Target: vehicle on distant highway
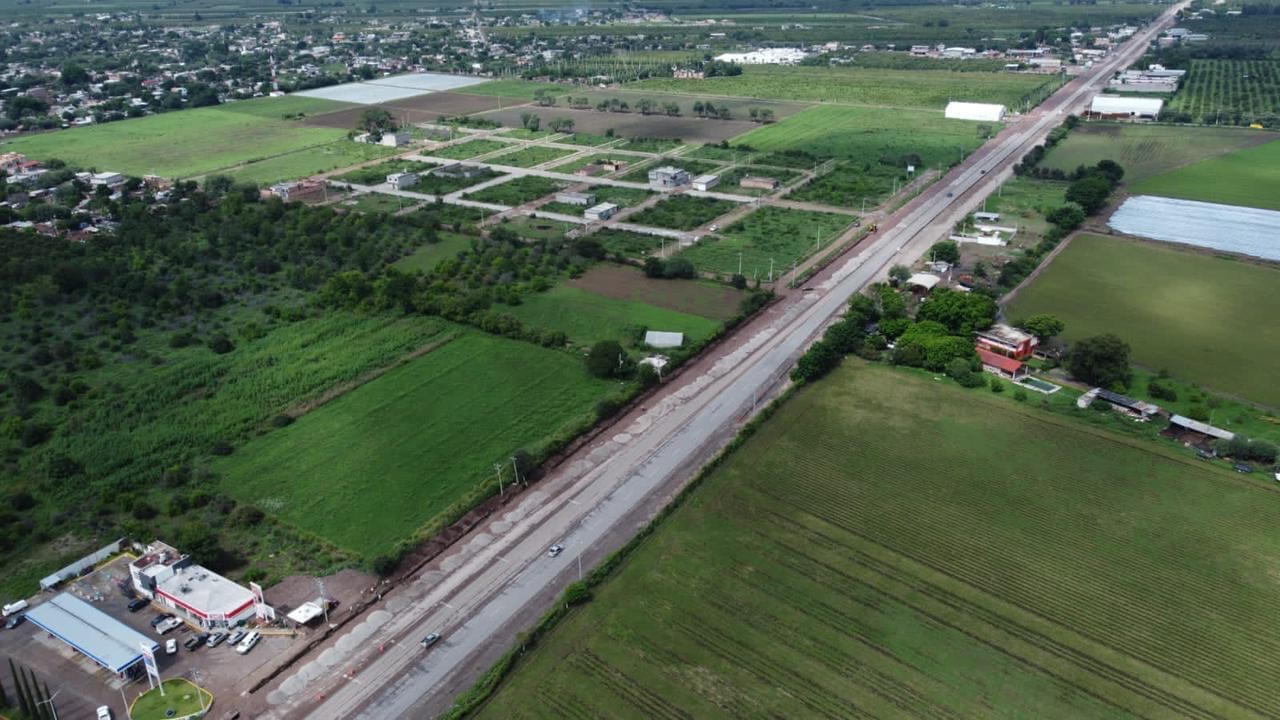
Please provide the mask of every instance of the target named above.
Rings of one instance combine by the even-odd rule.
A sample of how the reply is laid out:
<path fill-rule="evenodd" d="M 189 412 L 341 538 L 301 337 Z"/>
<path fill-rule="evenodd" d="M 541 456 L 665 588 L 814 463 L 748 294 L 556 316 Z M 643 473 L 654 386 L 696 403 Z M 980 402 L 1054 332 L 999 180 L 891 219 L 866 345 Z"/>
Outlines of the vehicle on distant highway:
<path fill-rule="evenodd" d="M 555 544 L 549 548 L 548 555 L 553 558 L 559 556 L 563 551 L 563 545 Z"/>
<path fill-rule="evenodd" d="M 259 641 L 261 637 L 260 633 L 256 631 L 250 631 L 245 637 L 236 647 L 236 652 L 243 655 L 248 654 L 256 645 Z"/>
<path fill-rule="evenodd" d="M 424 649 L 432 647 L 434 644 L 438 643 L 441 638 L 439 634 L 433 632 L 424 637 L 420 644 L 421 644 Z"/>

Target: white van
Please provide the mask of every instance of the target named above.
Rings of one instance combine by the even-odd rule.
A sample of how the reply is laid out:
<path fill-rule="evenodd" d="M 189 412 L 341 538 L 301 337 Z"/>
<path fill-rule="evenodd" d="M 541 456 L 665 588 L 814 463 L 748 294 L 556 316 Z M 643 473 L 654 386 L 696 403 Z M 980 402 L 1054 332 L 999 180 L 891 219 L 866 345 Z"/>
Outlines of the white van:
<path fill-rule="evenodd" d="M 239 644 L 236 648 L 236 652 L 243 655 L 249 653 L 258 642 L 261 636 L 258 631 L 251 631 Z"/>
<path fill-rule="evenodd" d="M 21 599 L 8 604 L 3 605 L 3 616 L 7 617 L 15 613 L 19 612 L 28 608 L 28 603 L 25 599 Z"/>

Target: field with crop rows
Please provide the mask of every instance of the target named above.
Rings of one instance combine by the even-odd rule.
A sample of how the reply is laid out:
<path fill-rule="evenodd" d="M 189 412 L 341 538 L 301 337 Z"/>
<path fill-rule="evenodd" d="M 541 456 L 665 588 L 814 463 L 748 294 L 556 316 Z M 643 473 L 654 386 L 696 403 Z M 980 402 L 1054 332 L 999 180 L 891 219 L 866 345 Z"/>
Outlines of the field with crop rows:
<path fill-rule="evenodd" d="M 1066 322 L 1065 338 L 1076 339 L 1113 331 L 1132 346 L 1134 361 L 1152 369 L 1168 369 L 1174 376 L 1273 407 L 1280 407 L 1280 390 L 1274 381 L 1274 359 L 1280 351 L 1280 336 L 1272 319 L 1280 312 L 1280 269 L 1150 244 L 1082 234 L 1048 266 L 1035 282 L 1021 291 L 1007 311 L 1009 317 L 1020 318 L 1039 313 L 1053 313 Z M 1141 276 L 1140 288 L 1132 280 Z"/>
<path fill-rule="evenodd" d="M 1125 170 L 1124 181 L 1130 184 L 1198 161 L 1261 144 L 1280 138 L 1277 134 L 1233 127 L 1192 127 L 1169 125 L 1091 122 L 1079 125 L 1041 161 L 1041 166 L 1071 172 L 1081 165 L 1091 166 L 1106 158 L 1118 162 Z"/>
<path fill-rule="evenodd" d="M 1280 140 L 1274 140 L 1266 144 L 1215 157 L 1134 183 L 1130 187 L 1131 192 L 1262 208 L 1280 211 Z"/>
<path fill-rule="evenodd" d="M 660 201 L 656 204 L 642 210 L 628 219 L 630 223 L 682 230 L 691 230 L 703 225 L 732 210 L 737 203 L 724 200 L 686 195 L 676 195 Z"/>
<path fill-rule="evenodd" d="M 1207 123 L 1249 124 L 1261 120 L 1271 127 L 1280 128 L 1280 60 L 1247 60 L 1193 59 L 1181 86 L 1168 105 L 1168 111 L 1190 114 L 1192 121 Z"/>
<path fill-rule="evenodd" d="M 793 397 L 669 516 L 589 601 L 546 636 L 480 713 L 485 718 L 981 717 L 986 718 L 1252 718 L 1280 715 L 1278 597 L 1272 570 L 1280 547 L 1280 508 L 1274 488 L 1163 450 L 980 390 L 970 392 L 923 374 L 849 360 L 831 376 Z"/>
<path fill-rule="evenodd" d="M 679 256 L 690 260 L 701 272 L 736 273 L 740 263 L 744 276 L 766 278 L 772 263 L 775 278 L 790 270 L 794 262 L 802 262 L 832 241 L 856 219 L 847 215 L 764 206 L 714 235 L 707 236 L 694 245 L 681 251 Z"/>
<path fill-rule="evenodd" d="M 557 434 L 579 429 L 594 416 L 594 404 L 608 393 L 610 384 L 590 378 L 578 357 L 529 344 L 466 331 L 458 331 L 458 337 L 299 418 L 294 424 L 252 441 L 215 465 L 226 492 L 368 559 L 386 551 L 493 480 L 492 465 L 522 448 L 534 448 Z"/>
<path fill-rule="evenodd" d="M 628 331 L 638 328 L 685 333 L 690 342 L 700 342 L 715 332 L 721 323 L 713 319 L 659 307 L 642 302 L 610 297 L 569 285 L 559 285 L 548 291 L 527 297 L 518 306 L 502 308 L 502 312 L 515 316 L 530 326 L 564 332 L 572 342 L 585 346 L 600 340 L 628 341 Z M 662 280 L 671 283 L 686 282 L 678 280 Z"/>
<path fill-rule="evenodd" d="M 918 108 L 941 110 L 952 100 L 998 103 L 1021 110 L 1030 102 L 1039 102 L 1046 90 L 1051 91 L 1057 81 L 1044 76 L 1012 74 L 958 73 L 942 70 L 902 70 L 875 68 L 831 68 L 802 66 L 748 65 L 741 75 L 691 80 L 668 78 L 655 78 L 628 85 L 631 89 L 677 92 L 701 95 L 725 95 L 787 100 L 849 103 L 859 105 Z"/>
<path fill-rule="evenodd" d="M 312 114 L 345 107 L 342 103 L 303 97 L 267 98 L 161 114 L 80 128 L 29 135 L 0 143 L 0 151 L 22 153 L 38 160 L 57 158 L 75 166 L 142 176 L 148 174 L 185 178 L 236 167 L 247 163 L 264 162 L 304 150 L 332 144 L 357 145 L 345 141 L 346 130 L 308 126 L 295 119 L 285 119 L 285 115 Z M 308 154 L 304 175 L 316 171 L 316 156 Z M 325 170 L 340 166 L 328 165 Z"/>

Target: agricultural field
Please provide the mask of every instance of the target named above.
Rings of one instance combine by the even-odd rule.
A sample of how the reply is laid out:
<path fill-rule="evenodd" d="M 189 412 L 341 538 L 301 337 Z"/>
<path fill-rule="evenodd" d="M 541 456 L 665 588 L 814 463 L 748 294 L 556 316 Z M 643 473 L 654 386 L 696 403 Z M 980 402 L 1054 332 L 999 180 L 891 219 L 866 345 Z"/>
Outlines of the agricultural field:
<path fill-rule="evenodd" d="M 733 144 L 768 153 L 803 151 L 818 159 L 847 159 L 860 164 L 891 162 L 905 169 L 904 159 L 912 155 L 919 156 L 918 169 L 941 165 L 945 168 L 960 162 L 960 152 L 970 153 L 983 144 L 987 133 L 1000 129 L 996 126 L 966 121 L 945 119 L 941 113 L 832 105 L 822 105 L 802 112 L 782 122 L 761 128 L 735 139 Z M 780 157 L 757 157 L 756 163 L 776 164 Z"/>
<path fill-rule="evenodd" d="M 264 186 L 282 181 L 294 180 L 327 172 L 396 154 L 397 150 L 389 147 L 352 142 L 344 139 L 327 144 L 319 145 L 288 153 L 219 170 L 218 174 L 228 175 L 238 182 L 253 183 Z"/>
<path fill-rule="evenodd" d="M 1280 60 L 1191 59 L 1187 74 L 1178 90 L 1167 105 L 1166 112 L 1175 116 L 1182 115 L 1181 120 L 1211 124 L 1221 123 L 1243 125 L 1259 122 L 1273 128 L 1280 128 Z"/>
<path fill-rule="evenodd" d="M 619 160 L 632 164 L 639 160 L 644 160 L 642 157 L 603 152 L 597 152 L 588 154 L 549 168 L 554 171 L 564 173 L 574 173 L 586 166 L 609 160 Z"/>
<path fill-rule="evenodd" d="M 479 172 L 470 177 L 450 177 L 430 175 L 431 174 L 420 176 L 419 181 L 411 190 L 415 192 L 431 194 L 442 196 L 477 185 L 499 176 L 498 172 L 482 167 Z"/>
<path fill-rule="evenodd" d="M 537 176 L 526 176 L 515 178 L 506 182 L 487 187 L 474 193 L 466 195 L 467 199 L 510 206 L 514 207 L 548 195 L 564 187 L 564 183 Z"/>
<path fill-rule="evenodd" d="M 766 279 L 772 266 L 775 278 L 791 270 L 793 263 L 802 262 L 838 237 L 856 218 L 847 215 L 764 206 L 715 234 L 703 238 L 696 244 L 681 251 L 679 256 L 690 260 L 700 271 L 727 274 L 737 273 L 740 265 L 744 276 Z"/>
<path fill-rule="evenodd" d="M 540 91 L 546 91 L 556 96 L 564 94 L 567 89 L 565 86 L 552 83 L 514 79 L 496 80 L 456 89 L 455 92 L 467 94 L 508 98 L 529 101 L 534 100 Z"/>
<path fill-rule="evenodd" d="M 399 120 L 411 124 L 437 121 L 447 116 L 451 117 L 510 107 L 514 102 L 498 97 L 492 97 L 456 92 L 435 92 L 377 104 L 373 106 L 358 105 L 345 109 L 307 117 L 304 122 L 310 125 L 350 130 L 358 124 L 360 116 L 368 107 L 377 107 L 387 111 Z"/>
<path fill-rule="evenodd" d="M 734 317 L 738 312 L 746 293 L 723 284 L 702 280 L 672 280 L 648 278 L 631 267 L 603 262 L 594 266 L 580 277 L 567 281 L 568 286 L 612 298 L 648 304 L 678 312 L 723 321 Z"/>
<path fill-rule="evenodd" d="M 508 127 L 522 127 L 524 114 L 538 115 L 544 128 L 554 120 L 572 121 L 574 132 L 596 136 L 606 136 L 611 130 L 617 137 L 634 138 L 679 138 L 688 142 L 717 142 L 734 137 L 758 126 L 744 119 L 716 120 L 685 116 L 675 117 L 654 114 L 644 115 L 638 112 L 607 112 L 559 107 L 518 107 L 483 113 L 475 117 L 497 122 Z"/>
<path fill-rule="evenodd" d="M 512 148 L 511 144 L 493 140 L 477 139 L 432 150 L 423 151 L 424 155 L 457 160 L 464 160 L 505 149 Z"/>
<path fill-rule="evenodd" d="M 568 144 L 588 146 L 594 147 L 604 145 L 613 141 L 617 138 L 610 137 L 603 135 L 596 135 L 584 132 L 576 132 L 559 139 L 558 142 Z"/>
<path fill-rule="evenodd" d="M 295 423 L 254 440 L 213 465 L 226 492 L 364 558 L 377 557 L 431 524 L 434 519 L 480 496 L 493 481 L 492 462 L 509 458 L 519 448 L 534 450 L 554 436 L 577 433 L 594 419 L 594 404 L 609 393 L 610 383 L 590 378 L 577 356 L 456 328 L 432 350 L 299 417 Z M 365 484 L 369 477 L 379 478 L 375 486 Z"/>
<path fill-rule="evenodd" d="M 860 105 L 941 110 L 951 100 L 999 103 L 1021 111 L 1037 103 L 1056 87 L 1056 80 L 1042 76 L 1005 73 L 959 73 L 943 70 L 903 70 L 876 68 L 838 68 L 803 66 L 753 66 L 745 66 L 742 75 L 690 80 L 657 77 L 627 86 L 633 89 L 717 96 L 742 96 L 782 100 L 846 103 Z"/>
<path fill-rule="evenodd" d="M 1211 158 L 1131 184 L 1129 189 L 1132 194 L 1147 194 L 1276 210 L 1280 210 L 1280 140 L 1274 140 L 1266 144 Z"/>
<path fill-rule="evenodd" d="M 789 199 L 818 203 L 830 206 L 856 208 L 862 211 L 869 205 L 873 208 L 892 195 L 895 186 L 900 187 L 908 183 L 910 178 L 903 167 L 876 163 L 855 163 L 845 161 L 826 172 L 821 174 L 811 181 L 788 194 Z"/>
<path fill-rule="evenodd" d="M 1280 639 L 1274 618 L 1280 607 L 1269 570 L 1280 548 L 1280 510 L 1270 483 L 1247 480 L 1139 439 L 1119 435 L 982 390 L 968 391 L 925 374 L 849 360 L 830 377 L 799 391 L 688 496 L 592 595 L 538 643 L 480 712 L 481 718 L 809 717 L 813 716 L 1038 718 L 1255 717 L 1280 714 L 1280 660 L 1270 650 Z"/>
<path fill-rule="evenodd" d="M 533 145 L 530 145 L 512 152 L 487 158 L 486 162 L 513 167 L 530 168 L 575 154 L 573 150 Z"/>
<path fill-rule="evenodd" d="M 701 226 L 734 209 L 736 203 L 718 199 L 685 195 L 676 195 L 660 201 L 630 217 L 627 221 L 635 224 L 682 230 L 691 230 Z"/>
<path fill-rule="evenodd" d="M 617 340 L 629 345 L 641 328 L 684 333 L 692 344 L 708 339 L 722 324 L 713 319 L 660 307 L 643 302 L 612 297 L 569 285 L 558 285 L 550 290 L 524 298 L 520 305 L 502 308 L 502 312 L 515 316 L 529 326 L 564 332 L 574 344 L 587 345 L 600 340 Z M 662 280 L 657 282 L 674 283 L 693 282 L 680 280 Z M 627 269 L 633 274 L 643 277 L 636 269 Z"/>
<path fill-rule="evenodd" d="M 139 176 L 151 174 L 182 179 L 272 160 L 334 144 L 356 145 L 345 140 L 346 130 L 307 126 L 298 119 L 285 119 L 344 107 L 341 103 L 303 97 L 283 97 L 252 100 L 70 129 L 24 136 L 0 143 L 0 152 L 18 152 L 38 160 L 60 159 L 71 165 Z M 304 153 L 310 162 L 304 174 L 314 173 L 317 160 L 315 152 Z M 266 174 L 280 180 L 279 172 Z"/>
<path fill-rule="evenodd" d="M 422 200 L 381 193 L 372 192 L 359 194 L 337 203 L 338 207 L 347 208 L 358 212 L 370 214 L 385 213 L 396 213 L 407 208 L 411 208 L 422 203 Z"/>
<path fill-rule="evenodd" d="M 1272 319 L 1280 312 L 1280 269 L 1145 243 L 1085 234 L 1075 237 L 1032 284 L 1023 288 L 1005 311 L 1012 319 L 1040 313 L 1054 313 L 1066 323 L 1065 339 L 1071 340 L 1111 331 L 1132 345 L 1132 361 L 1152 369 L 1166 369 L 1175 377 L 1280 409 L 1280 390 L 1274 380 L 1274 358 L 1280 350 L 1280 336 Z"/>
<path fill-rule="evenodd" d="M 438 232 L 438 242 L 425 244 L 415 250 L 395 263 L 394 267 L 405 272 L 428 272 L 442 261 L 453 257 L 462 251 L 469 248 L 473 239 L 469 236 L 446 231 Z"/>
<path fill-rule="evenodd" d="M 1105 159 L 1117 161 L 1125 170 L 1124 182 L 1132 184 L 1199 161 L 1280 139 L 1280 135 L 1232 127 L 1190 127 L 1170 125 L 1089 122 L 1080 124 L 1041 161 L 1040 166 L 1070 172 L 1082 165 L 1090 167 Z"/>
<path fill-rule="evenodd" d="M 631 112 L 643 116 L 642 108 L 649 107 L 649 117 L 658 117 L 667 114 L 674 105 L 678 110 L 677 116 L 693 118 L 704 117 L 759 122 L 768 122 L 780 120 L 808 107 L 812 103 L 775 101 L 752 98 L 714 97 L 674 93 L 635 92 L 629 89 L 616 90 L 578 89 L 561 99 L 561 105 L 568 108 L 602 111 L 607 105 L 612 111 Z"/>

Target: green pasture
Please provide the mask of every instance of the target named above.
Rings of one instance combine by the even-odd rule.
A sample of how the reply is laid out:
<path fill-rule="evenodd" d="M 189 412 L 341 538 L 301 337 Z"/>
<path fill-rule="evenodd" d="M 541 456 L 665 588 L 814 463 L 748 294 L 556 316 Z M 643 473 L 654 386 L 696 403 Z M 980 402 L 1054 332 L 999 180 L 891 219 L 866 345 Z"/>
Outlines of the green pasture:
<path fill-rule="evenodd" d="M 442 261 L 453 257 L 463 250 L 469 248 L 473 238 L 469 236 L 446 231 L 438 232 L 438 242 L 425 244 L 395 263 L 396 268 L 404 272 L 429 271 Z"/>
<path fill-rule="evenodd" d="M 1045 268 L 1043 274 L 1020 292 L 1005 312 L 1014 319 L 1047 312 L 1064 319 L 1068 341 L 1110 331 L 1132 345 L 1132 361 L 1152 369 L 1166 369 L 1175 377 L 1274 407 L 1280 407 L 1280 389 L 1275 382 L 1274 359 L 1280 350 L 1280 327 L 1273 320 L 1280 312 L 1280 269 L 1139 242 L 1081 234 Z"/>
<path fill-rule="evenodd" d="M 709 338 L 722 324 L 713 319 L 659 307 L 646 303 L 609 297 L 568 285 L 558 285 L 551 290 L 526 297 L 519 306 L 505 307 L 503 311 L 520 319 L 528 325 L 563 332 L 576 344 L 587 345 L 600 340 L 615 340 L 628 342 L 633 331 L 639 328 L 684 333 L 689 343 L 696 343 Z M 666 282 L 678 283 L 683 281 L 671 280 Z"/>
<path fill-rule="evenodd" d="M 91 126 L 25 136 L 0 143 L 0 151 L 22 153 L 38 160 L 59 159 L 74 166 L 141 176 L 150 174 L 183 178 L 231 169 L 250 163 L 267 163 L 306 150 L 310 165 L 304 175 L 315 171 L 318 149 L 344 139 L 346 130 L 309 126 L 284 116 L 302 113 L 313 114 L 343 108 L 344 104 L 317 98 L 286 97 L 264 98 L 213 107 L 184 110 Z M 281 179 L 276 172 L 268 172 L 269 182 Z"/>
<path fill-rule="evenodd" d="M 1232 127 L 1200 127 L 1169 125 L 1100 123 L 1081 123 L 1041 161 L 1041 166 L 1071 172 L 1081 165 L 1092 166 L 1103 160 L 1110 159 L 1120 164 L 1125 170 L 1125 182 L 1133 184 L 1196 162 L 1260 144 L 1276 138 L 1277 134 Z"/>
<path fill-rule="evenodd" d="M 680 256 L 690 260 L 701 272 L 737 273 L 740 265 L 743 275 L 767 279 L 771 263 L 775 279 L 790 271 L 794 263 L 802 262 L 832 241 L 857 218 L 846 215 L 764 206 L 680 252 Z"/>
<path fill-rule="evenodd" d="M 483 189 L 467 195 L 467 199 L 511 206 L 517 206 L 550 194 L 563 187 L 564 183 L 537 176 L 523 176 L 495 185 Z"/>
<path fill-rule="evenodd" d="M 226 492 L 369 559 L 392 549 L 396 543 L 409 538 L 437 517 L 482 492 L 485 483 L 494 483 L 493 462 L 507 462 L 516 449 L 534 449 L 556 436 L 574 434 L 594 418 L 594 404 L 608 393 L 610 384 L 588 377 L 581 361 L 571 354 L 464 330 L 456 338 L 299 418 L 295 423 L 257 439 L 214 465 Z"/>
<path fill-rule="evenodd" d="M 681 230 L 691 230 L 701 226 L 734 209 L 737 203 L 725 200 L 687 195 L 676 195 L 664 199 L 628 218 L 628 222 L 640 225 L 653 226 Z"/>
<path fill-rule="evenodd" d="M 802 66 L 778 66 L 748 65 L 741 75 L 691 80 L 668 78 L 655 78 L 628 85 L 629 89 L 678 92 L 702 95 L 744 96 L 771 99 L 844 103 L 869 106 L 923 108 L 942 110 L 950 100 L 997 103 L 1021 110 L 1029 98 L 1048 87 L 1055 81 L 1044 76 L 1014 74 L 960 73 L 943 70 L 905 70 L 855 67 L 837 68 Z"/>
<path fill-rule="evenodd" d="M 1132 184 L 1129 190 L 1135 194 L 1148 194 L 1269 209 L 1280 210 L 1280 139 L 1269 143 L 1205 160 Z"/>
<path fill-rule="evenodd" d="M 581 607 L 543 638 L 479 714 L 483 718 L 822 717 L 1144 718 L 1210 715 L 1240 719 L 1280 714 L 1280 659 L 1269 649 L 1280 640 L 1280 603 L 1270 571 L 1280 550 L 1280 508 L 1270 483 L 1250 481 L 1135 439 L 1096 428 L 983 389 L 968 391 L 920 373 L 849 360 L 830 377 L 794 396 L 697 488 Z"/>
<path fill-rule="evenodd" d="M 485 83 L 458 88 L 452 92 L 469 94 L 501 97 L 524 101 L 534 100 L 539 90 L 547 90 L 553 95 L 562 95 L 571 88 L 551 83 L 513 79 L 489 81 Z"/>

